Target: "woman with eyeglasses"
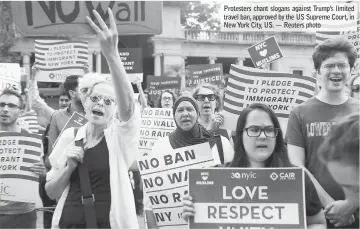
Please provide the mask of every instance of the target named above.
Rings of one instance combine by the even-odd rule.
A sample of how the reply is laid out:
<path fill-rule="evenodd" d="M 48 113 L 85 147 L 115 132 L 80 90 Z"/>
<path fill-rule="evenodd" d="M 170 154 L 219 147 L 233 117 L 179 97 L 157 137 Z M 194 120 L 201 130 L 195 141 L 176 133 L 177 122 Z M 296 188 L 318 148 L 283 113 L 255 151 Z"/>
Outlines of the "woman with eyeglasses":
<path fill-rule="evenodd" d="M 118 35 L 115 20 L 112 11 L 108 9 L 110 29 L 94 9 L 93 13 L 100 28 L 87 16 L 87 21 L 97 34 L 100 39 L 100 45 L 102 53 L 105 57 L 109 66 L 112 78 L 112 82 L 105 81 L 94 84 L 87 90 L 86 95 L 82 98 L 88 123 L 78 129 L 70 128 L 63 132 L 49 158 L 52 167 L 47 176 L 46 191 L 49 197 L 58 201 L 53 217 L 52 228 L 139 228 L 135 209 L 133 192 L 128 174 L 128 170 L 135 160 L 139 138 L 140 120 L 140 112 L 135 103 L 133 90 L 120 58 L 118 50 Z M 118 119 L 113 117 L 116 107 L 118 111 Z"/>
<path fill-rule="evenodd" d="M 173 106 L 175 102 L 176 98 L 175 94 L 171 91 L 170 90 L 166 90 L 162 92 L 156 102 L 155 105 L 156 108 L 173 108 Z"/>
<path fill-rule="evenodd" d="M 256 103 L 250 105 L 241 112 L 237 124 L 236 131 L 235 154 L 233 161 L 229 165 L 230 167 L 251 168 L 288 167 L 293 167 L 289 160 L 284 142 L 282 133 L 279 122 L 275 114 L 270 107 L 264 104 Z M 326 229 L 326 223 L 323 210 L 314 186 L 308 176 L 306 174 L 305 179 L 306 211 L 306 216 L 308 228 L 315 229 Z M 185 196 L 183 200 L 183 218 L 186 220 L 196 214 L 193 203 L 194 200 L 189 196 Z"/>
<path fill-rule="evenodd" d="M 232 160 L 234 153 L 232 146 L 229 144 L 223 144 L 223 156 L 220 155 L 218 142 L 214 139 L 212 134 L 206 130 L 203 126 L 199 124 L 199 108 L 196 101 L 190 96 L 181 96 L 176 101 L 173 108 L 174 117 L 177 128 L 167 137 L 160 138 L 154 145 L 151 154 L 161 155 L 165 155 L 176 149 L 188 146 L 195 145 L 207 142 L 210 142 L 211 150 L 214 160 L 221 164 L 228 163 Z M 148 227 L 149 229 L 158 228 L 149 198 L 145 194 L 144 203 Z M 224 137 L 220 137 L 222 142 L 226 140 Z M 187 228 L 187 226 L 179 227 L 176 228 Z M 166 226 L 161 228 L 167 228 Z"/>

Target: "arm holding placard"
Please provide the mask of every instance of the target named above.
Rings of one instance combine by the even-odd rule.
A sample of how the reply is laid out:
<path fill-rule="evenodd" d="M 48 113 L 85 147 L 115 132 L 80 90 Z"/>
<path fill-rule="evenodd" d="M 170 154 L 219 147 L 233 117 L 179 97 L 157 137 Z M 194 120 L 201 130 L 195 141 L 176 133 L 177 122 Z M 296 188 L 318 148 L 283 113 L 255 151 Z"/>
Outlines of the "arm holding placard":
<path fill-rule="evenodd" d="M 31 109 L 35 110 L 35 112 L 39 115 L 43 117 L 49 122 L 53 113 L 56 111 L 45 103 L 40 96 L 38 87 L 36 79 L 36 75 L 39 70 L 38 69 L 35 62 L 32 68 L 32 73 L 31 73 L 29 90 L 28 95 L 29 99 L 31 102 Z"/>

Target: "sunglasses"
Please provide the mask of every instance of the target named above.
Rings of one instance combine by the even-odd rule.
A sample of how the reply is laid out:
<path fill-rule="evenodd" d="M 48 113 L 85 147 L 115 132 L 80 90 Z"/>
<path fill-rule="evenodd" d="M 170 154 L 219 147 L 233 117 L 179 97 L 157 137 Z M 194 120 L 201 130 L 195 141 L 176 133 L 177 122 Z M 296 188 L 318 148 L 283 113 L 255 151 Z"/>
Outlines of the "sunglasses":
<path fill-rule="evenodd" d="M 351 87 L 351 91 L 354 92 L 359 92 L 360 86 L 359 84 L 355 84 L 357 85 L 354 85 Z"/>
<path fill-rule="evenodd" d="M 105 97 L 98 95 L 93 95 L 89 96 L 90 100 L 95 103 L 97 103 L 102 99 L 103 99 L 105 104 L 108 106 L 114 103 L 115 101 L 113 99 Z"/>
<path fill-rule="evenodd" d="M 205 100 L 207 97 L 209 101 L 214 101 L 216 100 L 216 96 L 215 94 L 203 95 L 198 94 L 196 97 L 196 100 L 201 101 L 205 101 Z"/>

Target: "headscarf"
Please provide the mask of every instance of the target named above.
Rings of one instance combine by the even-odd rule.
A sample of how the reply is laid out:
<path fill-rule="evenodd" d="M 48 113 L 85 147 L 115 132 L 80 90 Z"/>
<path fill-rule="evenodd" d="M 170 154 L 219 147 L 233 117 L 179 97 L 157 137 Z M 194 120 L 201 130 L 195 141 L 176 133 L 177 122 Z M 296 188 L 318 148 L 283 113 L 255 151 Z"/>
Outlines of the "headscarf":
<path fill-rule="evenodd" d="M 189 130 L 185 131 L 181 129 L 176 121 L 175 117 L 175 113 L 177 108 L 181 102 L 187 101 L 191 103 L 195 109 L 199 117 L 199 110 L 198 106 L 196 102 L 192 97 L 188 96 L 180 96 L 175 102 L 173 107 L 173 111 L 175 122 L 177 127 L 176 130 L 171 133 L 170 132 L 169 139 L 170 143 L 173 149 L 175 149 L 193 145 L 200 144 L 206 142 L 210 142 L 210 146 L 212 147 L 215 143 L 212 139 L 212 134 L 206 130 L 203 126 L 199 124 L 197 120 L 193 127 Z"/>

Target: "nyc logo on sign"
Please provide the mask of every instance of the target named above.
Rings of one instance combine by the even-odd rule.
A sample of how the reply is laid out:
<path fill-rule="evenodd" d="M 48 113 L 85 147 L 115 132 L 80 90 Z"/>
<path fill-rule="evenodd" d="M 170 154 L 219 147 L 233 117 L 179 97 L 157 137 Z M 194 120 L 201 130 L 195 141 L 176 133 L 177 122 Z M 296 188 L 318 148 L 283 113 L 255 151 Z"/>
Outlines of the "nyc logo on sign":
<path fill-rule="evenodd" d="M 274 36 L 273 36 L 269 38 L 252 46 L 247 49 L 251 58 L 253 63 L 254 63 L 255 67 L 260 67 L 264 65 L 268 64 L 283 57 L 283 55 L 277 42 Z"/>
<path fill-rule="evenodd" d="M 199 181 L 196 181 L 196 185 L 214 185 L 214 181 L 208 181 L 209 176 L 209 172 L 201 172 L 201 179 L 203 180 Z"/>

